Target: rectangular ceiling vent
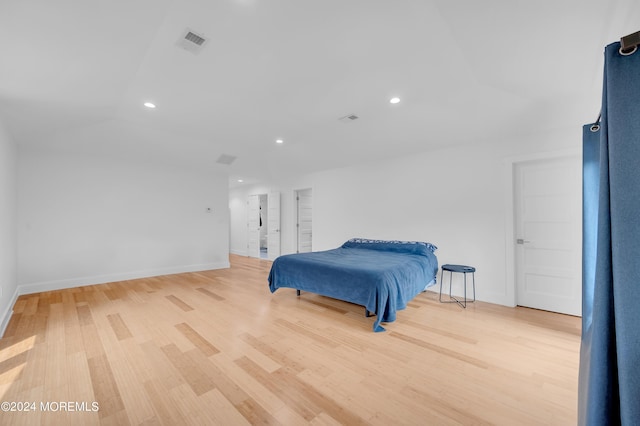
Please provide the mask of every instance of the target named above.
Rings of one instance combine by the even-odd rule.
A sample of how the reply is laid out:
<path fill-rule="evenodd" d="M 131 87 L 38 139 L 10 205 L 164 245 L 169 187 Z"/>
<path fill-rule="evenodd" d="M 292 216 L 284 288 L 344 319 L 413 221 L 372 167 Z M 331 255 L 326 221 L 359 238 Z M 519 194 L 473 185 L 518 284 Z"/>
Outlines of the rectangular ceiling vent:
<path fill-rule="evenodd" d="M 339 120 L 346 123 L 349 122 L 356 120 L 359 118 L 358 116 L 354 114 L 352 114 L 339 118 Z"/>
<path fill-rule="evenodd" d="M 187 28 L 183 33 L 181 37 L 178 42 L 178 46 L 182 48 L 195 54 L 199 53 L 203 48 L 207 41 L 203 34 L 199 34 Z"/>
<path fill-rule="evenodd" d="M 218 159 L 216 162 L 220 164 L 230 165 L 231 164 L 235 161 L 237 157 L 232 155 L 222 154 Z"/>

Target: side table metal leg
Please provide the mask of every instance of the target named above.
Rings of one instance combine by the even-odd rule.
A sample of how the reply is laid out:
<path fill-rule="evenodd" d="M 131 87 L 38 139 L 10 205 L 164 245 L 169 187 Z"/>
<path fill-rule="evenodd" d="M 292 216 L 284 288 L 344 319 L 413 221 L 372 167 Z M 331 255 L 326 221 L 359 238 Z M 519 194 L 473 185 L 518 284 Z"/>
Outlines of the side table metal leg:
<path fill-rule="evenodd" d="M 475 273 L 472 273 L 473 283 L 473 300 L 475 303 L 476 298 L 475 287 Z"/>
<path fill-rule="evenodd" d="M 464 277 L 464 302 L 463 306 L 462 304 L 460 305 L 464 308 L 466 308 L 467 298 L 467 286 L 466 277 L 466 273 L 467 272 L 463 273 Z"/>

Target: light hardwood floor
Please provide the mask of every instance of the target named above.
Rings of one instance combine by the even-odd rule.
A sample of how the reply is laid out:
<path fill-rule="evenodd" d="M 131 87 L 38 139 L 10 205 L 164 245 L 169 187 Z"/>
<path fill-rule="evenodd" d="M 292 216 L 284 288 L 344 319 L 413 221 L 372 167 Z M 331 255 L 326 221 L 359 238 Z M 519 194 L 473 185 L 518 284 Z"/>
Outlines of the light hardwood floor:
<path fill-rule="evenodd" d="M 472 424 L 525 425 L 576 425 L 580 318 L 521 308 L 510 308 L 483 303 L 469 304 L 466 310 L 454 304 L 439 304 L 435 293 L 427 292 L 417 296 L 384 333 L 372 333 L 373 318 L 364 317 L 364 308 L 304 292 L 299 299 L 294 290 L 282 289 L 271 295 L 266 281 L 271 262 L 231 255 L 231 269 L 173 275 L 20 296 L 0 347 L 0 401 L 35 404 L 35 412 L 0 412 L 0 424 L 89 424 L 146 425 L 336 424 L 423 425 Z M 63 402 L 72 402 L 71 407 L 82 411 L 64 410 Z M 482 292 L 482 281 L 477 280 L 478 292 Z"/>

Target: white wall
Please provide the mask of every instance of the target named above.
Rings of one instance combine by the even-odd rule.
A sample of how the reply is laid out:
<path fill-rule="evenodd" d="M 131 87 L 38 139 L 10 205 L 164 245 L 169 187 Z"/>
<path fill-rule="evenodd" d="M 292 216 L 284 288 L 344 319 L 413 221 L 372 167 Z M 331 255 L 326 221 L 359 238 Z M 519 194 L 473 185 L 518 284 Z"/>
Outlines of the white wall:
<path fill-rule="evenodd" d="M 295 189 L 313 188 L 313 251 L 335 248 L 351 237 L 429 241 L 438 246 L 437 256 L 440 264 L 451 263 L 468 264 L 477 267 L 476 280 L 479 300 L 512 306 L 515 301 L 511 266 L 510 246 L 506 241 L 512 219 L 508 217 L 509 187 L 509 171 L 514 157 L 538 156 L 542 153 L 578 149 L 581 145 L 581 128 L 547 134 L 524 136 L 516 141 L 506 141 L 475 143 L 376 163 L 349 167 L 302 176 L 284 182 L 272 182 L 260 186 L 235 188 L 230 191 L 231 227 L 232 248 L 240 249 L 246 242 L 246 205 L 243 201 L 247 195 L 271 189 L 282 191 L 282 253 L 295 253 L 295 204 L 292 196 Z"/>
<path fill-rule="evenodd" d="M 5 129 L 0 120 L 0 293 L 0 337 L 2 336 L 11 316 L 13 305 L 17 296 L 17 263 L 16 252 L 17 248 L 16 221 L 17 197 L 16 193 L 17 185 L 17 151 L 15 143 Z"/>
<path fill-rule="evenodd" d="M 130 163 L 121 160 L 75 155 L 20 151 L 18 177 L 18 274 L 20 293 L 25 293 L 163 274 L 228 267 L 228 177 L 214 173 L 142 163 Z M 210 206 L 212 213 L 205 212 Z"/>

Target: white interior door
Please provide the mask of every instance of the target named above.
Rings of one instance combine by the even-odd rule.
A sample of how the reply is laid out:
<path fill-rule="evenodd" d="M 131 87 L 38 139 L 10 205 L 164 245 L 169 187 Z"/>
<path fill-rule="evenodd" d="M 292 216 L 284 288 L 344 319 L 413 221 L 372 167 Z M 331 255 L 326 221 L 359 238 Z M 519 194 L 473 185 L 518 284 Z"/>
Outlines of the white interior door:
<path fill-rule="evenodd" d="M 280 193 L 276 191 L 270 191 L 268 198 L 268 250 L 267 248 L 268 258 L 272 260 L 280 256 L 281 248 L 280 225 Z"/>
<path fill-rule="evenodd" d="M 247 255 L 251 257 L 260 257 L 260 200 L 259 195 L 250 195 L 247 202 L 248 208 L 247 234 L 248 238 L 247 249 Z"/>
<path fill-rule="evenodd" d="M 516 248 L 516 288 L 518 305 L 573 315 L 581 316 L 581 161 L 579 157 L 569 157 L 525 162 L 515 165 L 514 187 Z"/>
<path fill-rule="evenodd" d="M 297 253 L 312 252 L 312 189 L 298 190 L 296 194 L 297 206 Z"/>

